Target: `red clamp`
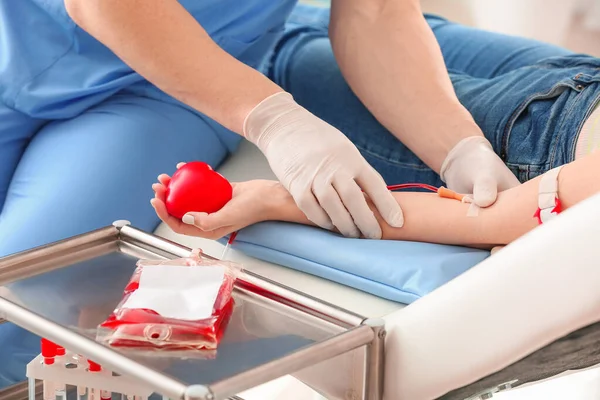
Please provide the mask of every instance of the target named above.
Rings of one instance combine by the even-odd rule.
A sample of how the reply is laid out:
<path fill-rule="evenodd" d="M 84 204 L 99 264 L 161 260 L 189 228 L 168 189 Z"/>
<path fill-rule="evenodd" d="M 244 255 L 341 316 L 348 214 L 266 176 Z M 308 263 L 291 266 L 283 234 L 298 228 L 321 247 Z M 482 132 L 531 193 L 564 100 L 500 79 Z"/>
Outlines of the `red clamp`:
<path fill-rule="evenodd" d="M 540 225 L 547 222 L 562 212 L 562 205 L 558 196 L 558 178 L 562 165 L 549 171 L 542 176 L 539 186 L 538 199 L 538 208 L 533 217 L 537 219 Z"/>
<path fill-rule="evenodd" d="M 537 211 L 534 215 L 540 225 L 562 212 L 562 205 L 559 198 L 555 198 L 555 206 L 550 209 L 542 209 L 538 207 Z"/>

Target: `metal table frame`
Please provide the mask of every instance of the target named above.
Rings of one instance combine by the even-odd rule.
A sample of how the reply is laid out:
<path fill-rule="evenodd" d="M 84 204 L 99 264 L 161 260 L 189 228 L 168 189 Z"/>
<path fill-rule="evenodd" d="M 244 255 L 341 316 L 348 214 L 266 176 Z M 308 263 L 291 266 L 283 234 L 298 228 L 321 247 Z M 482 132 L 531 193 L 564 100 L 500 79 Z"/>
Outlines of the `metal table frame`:
<path fill-rule="evenodd" d="M 129 376 L 150 387 L 157 392 L 172 399 L 189 400 L 222 400 L 234 398 L 239 393 L 280 377 L 288 375 L 359 348 L 364 348 L 364 356 L 360 361 L 364 374 L 362 400 L 381 400 L 383 388 L 384 350 L 385 329 L 383 319 L 368 319 L 294 290 L 244 269 L 234 289 L 242 295 L 254 297 L 292 313 L 297 319 L 308 318 L 326 326 L 339 327 L 339 334 L 252 369 L 207 386 L 201 385 L 187 385 L 139 363 L 90 339 L 51 321 L 0 296 L 0 318 L 7 320 L 41 337 L 45 337 L 89 358 L 121 374 Z M 0 286 L 67 266 L 71 264 L 113 251 L 119 251 L 140 257 L 169 258 L 190 256 L 191 249 L 131 227 L 129 221 L 116 221 L 114 225 L 59 242 L 0 259 Z"/>

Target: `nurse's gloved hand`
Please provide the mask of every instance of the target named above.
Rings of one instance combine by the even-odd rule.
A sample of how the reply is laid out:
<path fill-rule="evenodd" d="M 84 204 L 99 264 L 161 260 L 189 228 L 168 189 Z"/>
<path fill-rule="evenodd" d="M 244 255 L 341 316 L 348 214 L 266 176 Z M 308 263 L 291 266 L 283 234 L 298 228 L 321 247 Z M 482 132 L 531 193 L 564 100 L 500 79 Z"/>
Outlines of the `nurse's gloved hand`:
<path fill-rule="evenodd" d="M 473 195 L 474 203 L 481 207 L 487 207 L 495 203 L 499 191 L 506 190 L 520 184 L 518 180 L 501 159 L 494 151 L 488 140 L 480 136 L 474 136 L 462 139 L 449 153 L 442 165 L 440 173 L 441 179 L 446 183 L 448 188 L 460 193 Z"/>
<path fill-rule="evenodd" d="M 404 221 L 402 210 L 387 188 L 383 179 L 362 156 L 354 144 L 337 129 L 315 116 L 295 102 L 290 94 L 282 92 L 268 97 L 250 112 L 244 123 L 244 136 L 256 145 L 263 152 L 276 176 L 293 197 L 297 205 L 310 221 L 323 228 L 331 230 L 334 226 L 345 236 L 354 237 L 381 238 L 382 231 L 363 194 L 367 194 L 385 221 L 393 227 L 401 227 Z"/>

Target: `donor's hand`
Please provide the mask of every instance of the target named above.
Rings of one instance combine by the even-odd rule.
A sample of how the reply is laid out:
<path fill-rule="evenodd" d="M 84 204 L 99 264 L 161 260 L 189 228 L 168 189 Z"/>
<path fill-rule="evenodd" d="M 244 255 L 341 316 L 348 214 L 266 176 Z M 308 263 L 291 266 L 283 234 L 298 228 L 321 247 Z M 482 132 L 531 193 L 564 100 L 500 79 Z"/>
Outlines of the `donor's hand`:
<path fill-rule="evenodd" d="M 277 204 L 285 197 L 290 197 L 287 192 L 277 181 L 257 180 L 239 183 L 232 183 L 233 193 L 232 199 L 219 211 L 211 214 L 199 212 L 189 212 L 180 220 L 168 214 L 165 203 L 166 190 L 170 180 L 170 176 L 163 174 L 158 177 L 159 182 L 152 185 L 155 195 L 151 202 L 159 218 L 164 222 L 176 233 L 191 236 L 196 236 L 215 240 L 245 227 L 262 221 L 278 219 L 276 214 L 278 209 Z"/>

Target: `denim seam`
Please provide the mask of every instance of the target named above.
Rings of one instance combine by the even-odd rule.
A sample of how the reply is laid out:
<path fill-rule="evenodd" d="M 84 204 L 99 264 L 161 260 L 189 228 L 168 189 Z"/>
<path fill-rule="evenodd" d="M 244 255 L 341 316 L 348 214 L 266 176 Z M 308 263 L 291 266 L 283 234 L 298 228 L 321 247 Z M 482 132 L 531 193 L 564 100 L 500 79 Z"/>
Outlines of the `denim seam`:
<path fill-rule="evenodd" d="M 567 111 L 565 117 L 564 115 L 561 122 L 558 126 L 558 133 L 554 139 L 554 142 L 550 154 L 549 162 L 551 169 L 555 164 L 555 162 L 558 151 L 559 144 L 564 136 L 565 134 L 563 128 L 566 122 L 570 120 L 571 116 L 576 105 L 578 105 L 579 101 L 582 97 L 581 95 L 588 86 L 579 91 L 571 105 Z"/>
<path fill-rule="evenodd" d="M 561 81 L 552 86 L 549 90 L 541 93 L 536 93 L 526 98 L 523 102 L 511 115 L 502 134 L 501 156 L 507 156 L 508 145 L 514 125 L 520 116 L 533 101 L 551 98 L 552 93 L 562 86 L 573 88 L 567 81 Z"/>
<path fill-rule="evenodd" d="M 508 143 L 515 123 L 518 118 L 530 103 L 538 95 L 536 94 L 530 96 L 513 112 L 509 118 L 505 127 L 502 134 L 501 157 L 506 159 Z"/>
<path fill-rule="evenodd" d="M 556 57 L 551 57 L 541 61 L 530 67 L 542 69 L 553 69 L 557 67 L 572 69 L 577 68 L 587 68 L 596 70 L 600 70 L 600 67 L 590 65 L 589 63 L 582 63 L 578 62 L 570 63 L 562 64 L 564 63 L 556 63 L 548 62 L 549 60 L 556 59 L 556 61 L 565 61 L 563 56 L 559 56 L 557 60 Z M 595 59 L 590 56 L 586 56 L 586 59 L 588 60 Z"/>

